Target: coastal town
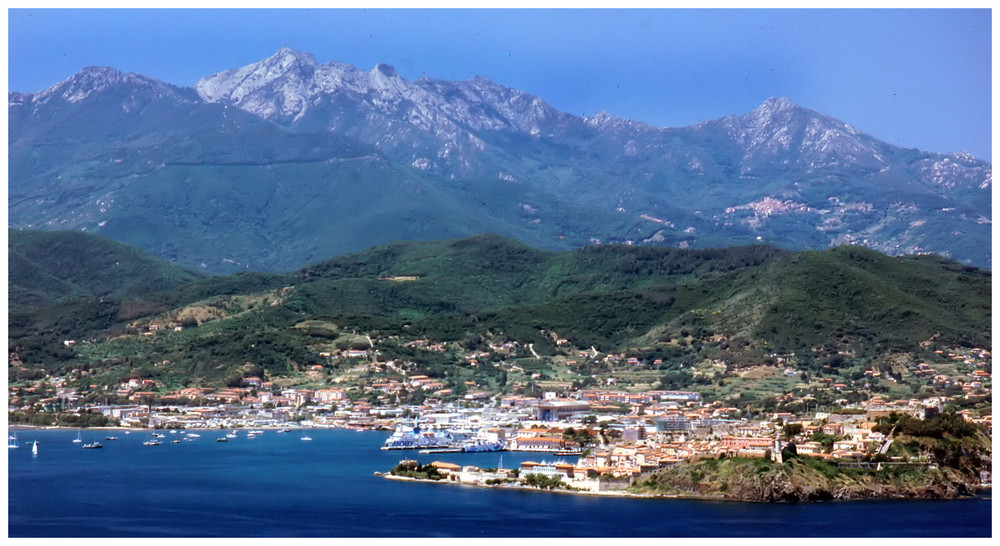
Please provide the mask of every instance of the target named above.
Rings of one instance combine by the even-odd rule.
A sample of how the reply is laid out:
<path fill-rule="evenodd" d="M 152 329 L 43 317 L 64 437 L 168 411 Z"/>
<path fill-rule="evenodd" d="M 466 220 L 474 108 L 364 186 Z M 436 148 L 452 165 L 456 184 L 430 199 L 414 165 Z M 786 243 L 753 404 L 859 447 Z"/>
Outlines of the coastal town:
<path fill-rule="evenodd" d="M 775 355 L 773 365 L 735 372 L 750 381 L 754 373 L 785 381 L 789 388 L 760 405 L 738 404 L 739 397 L 719 398 L 715 383 L 702 390 L 663 388 L 663 380 L 635 389 L 636 372 L 662 370 L 663 361 L 566 347 L 558 358 L 540 359 L 532 347 L 509 342 L 483 351 L 464 351 L 455 345 L 419 340 L 408 344 L 417 351 L 458 353 L 472 372 L 478 365 L 499 369 L 513 379 L 507 392 L 497 392 L 473 373 L 456 386 L 455 377 L 430 377 L 414 362 L 385 359 L 376 348 L 376 341 L 367 336 L 369 347 L 332 350 L 321 355 L 332 365 L 306 367 L 297 381 L 248 375 L 227 388 L 187 387 L 167 391 L 157 379 L 132 377 L 111 388 L 87 383 L 88 370 L 73 369 L 68 375 L 12 384 L 8 393 L 13 423 L 51 414 L 78 416 L 81 424 L 125 427 L 132 430 L 165 429 L 189 430 L 326 427 L 394 431 L 382 447 L 422 453 L 500 450 L 538 452 L 538 461 L 524 461 L 514 474 L 437 461 L 431 463 L 439 479 L 483 485 L 517 476 L 540 475 L 580 491 L 598 492 L 624 488 L 640 477 L 682 462 L 729 456 L 777 459 L 792 445 L 796 454 L 845 465 L 865 465 L 877 460 L 888 463 L 929 464 L 925 458 L 892 454 L 890 438 L 878 428 L 879 419 L 895 414 L 924 419 L 939 414 L 947 407 L 991 436 L 993 419 L 989 410 L 991 355 L 986 349 L 939 349 L 928 351 L 937 360 L 859 369 L 855 380 L 820 376 L 807 379 L 791 358 Z M 572 382 L 524 367 L 539 362 L 574 370 L 587 363 L 608 371 L 588 381 Z M 908 397 L 874 394 L 879 383 L 895 384 L 917 379 L 931 396 Z M 417 465 L 408 455 L 400 464 Z M 705 369 L 718 368 L 718 363 L 706 362 Z M 980 480 L 987 484 L 991 477 L 985 471 Z"/>

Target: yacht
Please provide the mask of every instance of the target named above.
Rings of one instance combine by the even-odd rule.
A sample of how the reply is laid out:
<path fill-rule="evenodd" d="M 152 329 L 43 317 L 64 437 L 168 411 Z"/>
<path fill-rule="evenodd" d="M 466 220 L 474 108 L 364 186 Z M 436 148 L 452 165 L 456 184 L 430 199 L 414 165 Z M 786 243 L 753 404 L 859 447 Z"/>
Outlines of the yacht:
<path fill-rule="evenodd" d="M 16 433 L 11 433 L 8 438 L 8 449 L 16 449 L 20 448 L 16 434 Z"/>

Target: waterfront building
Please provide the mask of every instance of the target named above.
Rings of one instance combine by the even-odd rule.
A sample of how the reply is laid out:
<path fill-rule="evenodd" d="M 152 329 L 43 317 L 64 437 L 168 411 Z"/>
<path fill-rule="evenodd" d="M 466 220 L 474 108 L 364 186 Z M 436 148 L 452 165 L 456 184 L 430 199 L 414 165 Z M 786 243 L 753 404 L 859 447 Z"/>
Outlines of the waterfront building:
<path fill-rule="evenodd" d="M 535 407 L 535 416 L 538 420 L 545 421 L 557 421 L 569 419 L 583 415 L 585 415 L 591 411 L 591 407 L 589 403 L 579 401 L 562 399 L 554 399 L 538 403 Z"/>

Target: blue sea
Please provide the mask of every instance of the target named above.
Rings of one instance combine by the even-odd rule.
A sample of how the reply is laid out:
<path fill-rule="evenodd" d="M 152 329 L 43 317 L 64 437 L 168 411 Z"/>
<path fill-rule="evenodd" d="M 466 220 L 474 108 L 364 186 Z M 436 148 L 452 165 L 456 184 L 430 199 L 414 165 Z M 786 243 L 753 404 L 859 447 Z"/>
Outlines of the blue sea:
<path fill-rule="evenodd" d="M 184 436 L 167 434 L 160 446 L 142 446 L 152 436 L 147 432 L 82 430 L 83 442 L 102 441 L 104 449 L 86 450 L 73 441 L 79 432 L 67 430 L 19 430 L 20 449 L 8 449 L 9 537 L 646 537 L 989 537 L 991 533 L 991 499 L 987 497 L 953 501 L 859 501 L 777 505 L 689 500 L 607 498 L 388 480 L 372 474 L 387 471 L 403 458 L 415 458 L 422 463 L 440 460 L 483 467 L 497 467 L 501 453 L 423 455 L 412 451 L 379 451 L 388 433 L 341 430 L 309 430 L 312 442 L 301 441 L 302 431 L 279 434 L 271 429 L 255 439 L 243 433 L 225 443 L 216 443 L 219 431 L 200 431 L 201 437 L 191 442 L 169 443 Z M 524 460 L 541 460 L 540 454 L 503 452 L 502 466 L 512 468 Z M 39 455 L 33 455 L 27 441 L 39 440 Z M 118 436 L 118 441 L 104 441 L 109 433 Z"/>

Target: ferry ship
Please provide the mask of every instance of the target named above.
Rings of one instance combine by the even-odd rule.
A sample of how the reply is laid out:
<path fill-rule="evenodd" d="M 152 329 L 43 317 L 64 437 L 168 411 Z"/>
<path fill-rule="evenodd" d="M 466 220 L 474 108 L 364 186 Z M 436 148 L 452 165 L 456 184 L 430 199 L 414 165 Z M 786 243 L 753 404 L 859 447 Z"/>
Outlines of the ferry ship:
<path fill-rule="evenodd" d="M 380 449 L 385 450 L 410 449 L 446 448 L 456 448 L 458 443 L 465 439 L 449 430 L 434 430 L 422 429 L 418 426 L 399 425 Z"/>

